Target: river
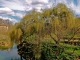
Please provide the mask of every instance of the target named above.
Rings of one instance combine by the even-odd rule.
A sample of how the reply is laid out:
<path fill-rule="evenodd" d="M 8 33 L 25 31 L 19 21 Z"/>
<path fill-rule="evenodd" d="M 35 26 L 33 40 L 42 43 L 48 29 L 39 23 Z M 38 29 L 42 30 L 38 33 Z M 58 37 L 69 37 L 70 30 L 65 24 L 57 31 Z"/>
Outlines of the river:
<path fill-rule="evenodd" d="M 6 50 L 0 50 L 0 60 L 10 60 L 19 59 L 20 57 L 17 52 L 17 48 L 15 43 L 13 46 L 13 47 Z"/>

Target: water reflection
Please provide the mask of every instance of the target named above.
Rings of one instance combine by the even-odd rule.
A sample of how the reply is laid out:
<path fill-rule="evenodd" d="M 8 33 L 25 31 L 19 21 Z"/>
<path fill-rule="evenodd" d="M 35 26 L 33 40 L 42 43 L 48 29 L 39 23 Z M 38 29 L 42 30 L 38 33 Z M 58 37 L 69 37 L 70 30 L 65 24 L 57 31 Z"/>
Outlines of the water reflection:
<path fill-rule="evenodd" d="M 17 52 L 17 48 L 15 43 L 12 48 L 11 50 L 11 48 L 4 50 L 0 50 L 0 60 L 9 60 L 17 58 L 20 58 Z"/>

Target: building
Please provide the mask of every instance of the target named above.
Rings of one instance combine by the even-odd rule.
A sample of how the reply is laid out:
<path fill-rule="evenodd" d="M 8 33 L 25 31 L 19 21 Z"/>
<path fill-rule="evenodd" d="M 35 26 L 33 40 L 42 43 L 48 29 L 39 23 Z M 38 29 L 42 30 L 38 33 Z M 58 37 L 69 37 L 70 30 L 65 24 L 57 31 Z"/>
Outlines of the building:
<path fill-rule="evenodd" d="M 4 24 L 0 24 L 0 32 L 7 32 L 8 28 L 8 26 Z"/>

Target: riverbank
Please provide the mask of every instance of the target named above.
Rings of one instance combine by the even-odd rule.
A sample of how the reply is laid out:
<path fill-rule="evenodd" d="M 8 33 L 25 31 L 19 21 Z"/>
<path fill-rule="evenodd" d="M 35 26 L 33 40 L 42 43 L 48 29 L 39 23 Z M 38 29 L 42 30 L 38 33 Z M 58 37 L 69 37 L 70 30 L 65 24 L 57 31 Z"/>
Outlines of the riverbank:
<path fill-rule="evenodd" d="M 0 49 L 5 49 L 10 47 L 11 45 L 11 41 L 8 35 L 0 34 Z"/>

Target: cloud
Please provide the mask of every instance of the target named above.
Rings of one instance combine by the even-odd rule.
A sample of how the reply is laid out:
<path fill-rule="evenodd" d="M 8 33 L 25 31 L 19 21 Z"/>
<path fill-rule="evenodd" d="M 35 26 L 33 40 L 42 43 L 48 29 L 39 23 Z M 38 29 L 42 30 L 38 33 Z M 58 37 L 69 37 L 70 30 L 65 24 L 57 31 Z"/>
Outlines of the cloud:
<path fill-rule="evenodd" d="M 49 1 L 50 0 L 32 0 L 29 6 L 33 9 L 31 10 L 35 9 L 35 10 L 40 12 L 41 9 L 49 7 L 48 5 Z"/>
<path fill-rule="evenodd" d="M 6 7 L 2 8 L 0 8 L 0 14 L 12 14 L 13 16 L 14 13 L 10 8 Z"/>
<path fill-rule="evenodd" d="M 20 18 L 22 18 L 24 15 L 25 14 L 17 13 L 14 15 L 17 16 Z"/>
<path fill-rule="evenodd" d="M 34 8 L 35 10 L 40 12 L 42 10 L 40 9 L 51 8 L 51 6 L 54 6 L 58 4 L 59 3 L 65 3 L 63 4 L 67 5 L 67 7 L 71 9 L 76 13 L 74 14 L 79 14 L 80 16 L 80 10 L 79 12 L 80 8 L 80 0 L 0 0 L 0 16 L 2 16 L 3 16 L 4 17 L 2 18 L 9 17 L 8 15 L 12 15 L 11 16 L 15 17 L 15 16 L 21 19 L 25 14 L 31 12 Z M 11 19 L 13 18 L 11 17 L 12 18 L 8 18 L 13 21 L 18 20 L 15 18 Z M 5 16 L 2 15 L 7 15 Z"/>
<path fill-rule="evenodd" d="M 31 11 L 33 9 L 32 6 L 26 6 L 26 10 L 24 11 Z"/>
<path fill-rule="evenodd" d="M 9 8 L 7 7 L 3 7 L 5 8 L 0 8 L 0 15 L 4 15 L 9 16 L 7 15 L 16 16 L 20 18 L 21 18 L 25 15 L 22 13 L 17 13 L 16 11 L 16 13 Z"/>
<path fill-rule="evenodd" d="M 44 3 L 45 4 L 49 2 L 49 0 L 35 0 L 32 2 L 37 2 Z"/>
<path fill-rule="evenodd" d="M 79 0 L 76 6 L 74 3 L 75 2 L 71 2 L 70 6 L 68 5 L 75 13 L 76 14 L 80 14 L 80 0 Z"/>
<path fill-rule="evenodd" d="M 25 2 L 25 4 L 30 5 L 32 2 L 32 0 L 24 0 Z"/>
<path fill-rule="evenodd" d="M 48 0 L 34 0 L 33 2 L 32 0 L 32 5 L 41 4 L 47 4 L 48 2 Z"/>
<path fill-rule="evenodd" d="M 72 6 L 71 7 L 77 14 L 79 12 L 80 13 L 79 11 L 80 7 L 80 0 L 75 0 L 77 1 L 73 0 L 23 0 L 25 1 L 21 0 L 0 0 L 0 6 L 7 7 L 13 10 L 27 11 L 30 11 L 34 9 L 38 10 L 38 12 L 41 8 L 45 9 L 43 8 L 49 8 L 54 4 L 63 3 L 67 5 L 68 7 Z M 76 5 L 77 2 L 77 7 Z M 76 2 L 76 3 L 75 4 L 75 2 Z M 76 9 L 75 10 L 75 8 L 76 8 Z M 13 14 L 14 14 L 14 13 L 13 12 Z"/>
<path fill-rule="evenodd" d="M 49 0 L 25 0 L 26 4 L 30 5 L 30 4 L 34 5 L 35 4 L 44 4 L 48 3 Z"/>
<path fill-rule="evenodd" d="M 13 10 L 19 10 L 24 11 L 25 9 L 24 3 L 21 3 L 24 1 L 20 0 L 8 0 L 10 1 L 6 0 L 1 0 L 0 2 L 2 3 L 1 6 L 5 7 L 5 6 Z"/>
<path fill-rule="evenodd" d="M 49 7 L 49 5 L 47 5 L 49 3 L 49 0 L 24 0 L 23 2 L 22 0 L 0 0 L 1 4 L 0 4 L 1 6 L 10 8 L 11 10 L 30 11 L 34 9 L 36 9 L 38 12 L 42 7 L 44 7 L 44 6 L 47 7 L 48 6 Z M 43 4 L 46 4 L 46 5 Z M 14 14 L 14 15 L 16 15 Z M 47 6 L 46 6 L 47 5 Z"/>

